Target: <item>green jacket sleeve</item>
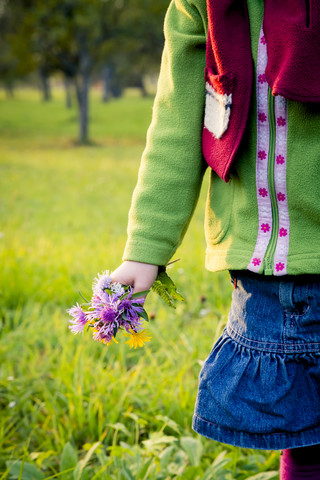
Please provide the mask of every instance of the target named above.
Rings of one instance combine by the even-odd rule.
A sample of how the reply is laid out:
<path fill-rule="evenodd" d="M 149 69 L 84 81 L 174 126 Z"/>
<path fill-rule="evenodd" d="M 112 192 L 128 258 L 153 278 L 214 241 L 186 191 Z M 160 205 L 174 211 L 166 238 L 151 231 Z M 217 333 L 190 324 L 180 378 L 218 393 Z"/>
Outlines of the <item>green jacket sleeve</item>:
<path fill-rule="evenodd" d="M 168 9 L 164 23 L 165 42 L 156 97 L 153 109 L 152 121 L 147 134 L 147 143 L 142 158 L 137 185 L 135 189 L 129 214 L 128 237 L 123 259 L 159 265 L 167 264 L 181 242 L 189 224 L 198 199 L 205 167 L 201 149 L 201 136 L 205 95 L 204 77 L 206 36 L 206 2 L 202 0 L 173 0 Z"/>

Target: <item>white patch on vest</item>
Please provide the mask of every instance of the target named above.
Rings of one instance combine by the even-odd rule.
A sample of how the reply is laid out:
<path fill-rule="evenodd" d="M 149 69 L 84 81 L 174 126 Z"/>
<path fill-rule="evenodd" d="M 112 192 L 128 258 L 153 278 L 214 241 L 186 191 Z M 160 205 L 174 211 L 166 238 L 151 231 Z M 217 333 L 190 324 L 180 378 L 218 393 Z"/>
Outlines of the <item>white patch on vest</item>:
<path fill-rule="evenodd" d="M 232 101 L 232 94 L 220 94 L 206 81 L 206 99 L 205 108 L 204 125 L 218 140 L 227 129 L 229 121 L 230 114 Z"/>

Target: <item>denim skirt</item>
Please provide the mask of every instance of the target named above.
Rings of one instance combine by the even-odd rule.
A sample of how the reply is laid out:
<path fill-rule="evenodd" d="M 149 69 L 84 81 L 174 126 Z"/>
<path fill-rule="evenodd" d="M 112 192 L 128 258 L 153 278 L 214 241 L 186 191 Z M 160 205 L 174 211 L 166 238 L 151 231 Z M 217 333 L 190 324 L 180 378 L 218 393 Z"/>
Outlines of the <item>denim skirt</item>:
<path fill-rule="evenodd" d="M 193 421 L 193 429 L 200 434 L 223 443 L 249 448 L 278 450 L 320 444 L 320 275 L 303 275 L 295 277 L 270 277 L 243 271 L 230 273 L 234 287 L 231 306 L 227 324 L 222 335 L 213 347 L 200 372 L 199 385 Z"/>

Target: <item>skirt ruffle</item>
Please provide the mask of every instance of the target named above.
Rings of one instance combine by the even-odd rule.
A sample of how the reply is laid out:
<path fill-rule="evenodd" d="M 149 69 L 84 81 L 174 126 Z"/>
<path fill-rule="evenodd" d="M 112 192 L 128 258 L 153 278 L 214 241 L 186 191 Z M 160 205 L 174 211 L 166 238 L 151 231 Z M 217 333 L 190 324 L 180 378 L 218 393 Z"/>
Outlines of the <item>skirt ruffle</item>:
<path fill-rule="evenodd" d="M 249 448 L 272 449 L 292 448 L 311 445 L 320 443 L 320 352 L 287 353 L 266 352 L 243 345 L 231 337 L 226 328 L 205 362 L 201 371 L 199 381 L 199 388 L 193 421 L 193 429 L 200 434 L 223 443 Z"/>

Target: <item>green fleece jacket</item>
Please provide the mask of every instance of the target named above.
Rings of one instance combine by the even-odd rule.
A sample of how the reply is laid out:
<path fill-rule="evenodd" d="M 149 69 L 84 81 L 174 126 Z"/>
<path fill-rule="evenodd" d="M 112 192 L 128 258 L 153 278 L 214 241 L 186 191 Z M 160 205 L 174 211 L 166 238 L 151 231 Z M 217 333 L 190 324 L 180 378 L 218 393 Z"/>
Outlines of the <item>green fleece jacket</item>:
<path fill-rule="evenodd" d="M 262 29 L 263 11 L 263 0 L 248 0 L 252 51 L 257 85 L 253 90 L 247 128 L 232 169 L 230 182 L 226 183 L 211 170 L 205 217 L 206 251 L 206 268 L 212 271 L 231 269 L 246 269 L 269 275 L 320 273 L 320 140 L 320 105 L 299 103 L 272 96 L 264 77 L 266 47 Z M 201 134 L 204 120 L 207 99 L 210 86 L 206 85 L 204 78 L 207 25 L 206 4 L 205 0 L 172 0 L 165 19 L 165 42 L 157 93 L 155 100 L 152 120 L 129 215 L 128 238 L 123 259 L 161 265 L 168 262 L 183 239 L 197 202 L 206 165 L 201 152 Z M 215 121 L 206 110 L 210 122 Z"/>

